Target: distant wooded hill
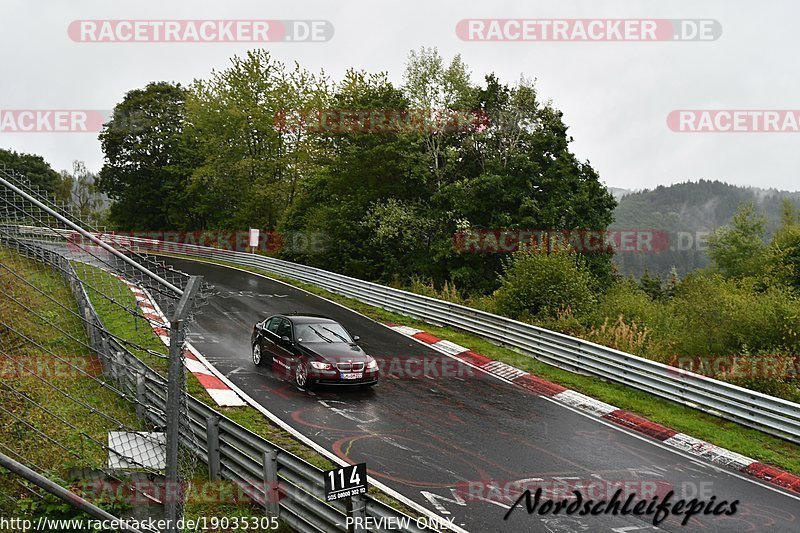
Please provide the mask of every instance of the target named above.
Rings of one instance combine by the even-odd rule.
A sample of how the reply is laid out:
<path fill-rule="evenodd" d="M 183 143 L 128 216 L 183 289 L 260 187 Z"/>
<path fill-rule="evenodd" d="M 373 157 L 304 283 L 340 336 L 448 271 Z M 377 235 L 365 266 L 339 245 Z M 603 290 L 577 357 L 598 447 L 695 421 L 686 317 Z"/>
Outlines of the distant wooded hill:
<path fill-rule="evenodd" d="M 621 273 L 639 278 L 645 270 L 666 277 L 674 265 L 681 276 L 694 269 L 707 266 L 709 261 L 703 241 L 707 233 L 718 227 L 729 223 L 738 206 L 743 202 L 752 202 L 767 218 L 766 230 L 768 239 L 780 222 L 781 205 L 782 199 L 787 197 L 800 207 L 800 192 L 791 192 L 753 187 L 740 187 L 717 181 L 700 180 L 635 192 L 614 188 L 612 192 L 619 202 L 614 214 L 615 220 L 610 229 L 662 230 L 669 233 L 669 250 L 653 253 L 620 253 L 615 256 L 615 262 Z"/>

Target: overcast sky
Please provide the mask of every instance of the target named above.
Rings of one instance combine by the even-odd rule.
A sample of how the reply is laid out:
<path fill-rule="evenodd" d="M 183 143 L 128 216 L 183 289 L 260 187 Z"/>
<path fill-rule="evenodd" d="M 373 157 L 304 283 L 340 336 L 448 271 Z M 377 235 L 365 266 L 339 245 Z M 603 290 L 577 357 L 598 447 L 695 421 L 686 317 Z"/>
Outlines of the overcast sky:
<path fill-rule="evenodd" d="M 477 82 L 492 70 L 508 83 L 522 76 L 536 78 L 540 95 L 562 110 L 574 142 L 571 148 L 581 160 L 589 160 L 608 186 L 639 189 L 691 179 L 719 179 L 736 184 L 797 190 L 800 133 L 675 133 L 667 125 L 666 116 L 675 109 L 800 109 L 800 86 L 797 25 L 800 4 L 791 0 L 766 2 L 574 0 L 533 1 L 419 0 L 388 1 L 334 0 L 306 1 L 96 0 L 4 0 L 0 6 L 2 77 L 0 109 L 112 109 L 127 91 L 162 79 L 186 84 L 227 66 L 231 56 L 262 45 L 283 62 L 297 62 L 312 71 L 323 69 L 337 80 L 348 67 L 387 72 L 399 84 L 408 52 L 422 46 L 436 46 L 444 57 L 461 54 Z M 336 33 L 327 43 L 89 43 L 72 41 L 66 30 L 72 21 L 85 19 L 313 19 L 330 21 Z M 455 25 L 464 18 L 575 19 L 631 18 L 644 19 L 714 19 L 722 25 L 722 36 L 715 41 L 663 42 L 470 42 L 459 39 Z M 0 147 L 40 154 L 58 170 L 70 167 L 73 159 L 85 160 L 90 169 L 99 170 L 103 158 L 96 133 L 0 133 Z"/>

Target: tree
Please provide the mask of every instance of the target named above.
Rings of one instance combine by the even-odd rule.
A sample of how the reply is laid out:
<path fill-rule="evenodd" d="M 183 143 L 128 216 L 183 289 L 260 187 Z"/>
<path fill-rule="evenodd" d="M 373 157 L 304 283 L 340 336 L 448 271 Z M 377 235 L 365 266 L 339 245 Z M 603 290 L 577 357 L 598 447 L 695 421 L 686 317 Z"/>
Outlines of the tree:
<path fill-rule="evenodd" d="M 769 272 L 776 283 L 791 287 L 800 295 L 800 211 L 789 199 L 783 199 L 781 225 L 773 237 L 768 248 L 768 262 Z"/>
<path fill-rule="evenodd" d="M 293 70 L 275 59 L 266 50 L 252 50 L 243 57 L 233 56 L 230 68 L 214 73 L 209 81 L 198 80 L 192 86 L 188 104 L 191 125 L 189 131 L 197 139 L 203 164 L 193 172 L 190 190 L 195 200 L 194 205 L 202 225 L 235 229 L 250 226 L 274 229 L 283 221 L 285 211 L 293 202 L 301 182 L 312 170 L 316 149 L 302 123 L 291 122 L 294 116 L 312 109 L 321 110 L 328 104 L 328 80 L 324 74 L 314 75 L 296 65 Z"/>
<path fill-rule="evenodd" d="M 103 195 L 98 191 L 96 184 L 97 175 L 88 171 L 83 161 L 74 160 L 72 172 L 62 171 L 60 176 L 61 182 L 57 189 L 57 196 L 74 209 L 76 214 L 83 220 L 93 225 L 99 224 L 104 203 Z"/>
<path fill-rule="evenodd" d="M 428 153 L 430 166 L 437 188 L 444 184 L 451 162 L 455 160 L 455 150 L 453 146 L 453 139 L 458 137 L 458 132 L 446 132 L 439 129 L 437 122 L 447 119 L 452 111 L 459 110 L 470 111 L 469 105 L 472 101 L 473 88 L 470 83 L 470 74 L 460 55 L 456 55 L 447 66 L 436 48 L 428 48 L 422 47 L 419 52 L 411 51 L 405 68 L 403 89 L 408 98 L 412 111 L 424 114 L 428 119 L 421 132 Z"/>
<path fill-rule="evenodd" d="M 664 295 L 663 283 L 661 278 L 658 274 L 652 275 L 646 269 L 641 277 L 639 283 L 640 288 L 654 300 L 661 299 Z"/>
<path fill-rule="evenodd" d="M 115 107 L 112 119 L 105 125 L 99 136 L 105 159 L 97 184 L 98 189 L 111 198 L 110 219 L 117 227 L 133 230 L 155 229 L 160 230 L 179 228 L 185 224 L 187 207 L 185 200 L 187 181 L 193 165 L 193 151 L 183 136 L 186 120 L 186 90 L 178 84 L 161 82 L 148 84 L 144 89 L 132 90 L 126 94 L 122 102 Z"/>
<path fill-rule="evenodd" d="M 761 214 L 757 213 L 753 204 L 749 202 L 741 204 L 732 219 L 730 225 L 720 227 L 712 233 L 708 240 L 708 250 L 709 256 L 718 270 L 727 277 L 738 278 L 758 275 L 764 265 L 765 256 L 764 227 L 766 220 Z"/>
<path fill-rule="evenodd" d="M 675 266 L 672 266 L 669 273 L 667 280 L 666 286 L 664 290 L 664 296 L 669 299 L 671 299 L 674 297 L 680 283 L 680 277 Z"/>
<path fill-rule="evenodd" d="M 32 186 L 38 187 L 43 191 L 47 193 L 54 193 L 59 181 L 59 175 L 41 156 L 0 149 L 0 169 L 16 172 L 25 176 Z"/>
<path fill-rule="evenodd" d="M 365 130 L 322 132 L 313 134 L 315 140 L 322 148 L 315 169 L 301 184 L 295 201 L 289 210 L 282 228 L 288 231 L 301 231 L 324 234 L 331 245 L 322 253 L 285 255 L 290 258 L 357 276 L 386 280 L 425 266 L 415 261 L 416 255 L 407 249 L 398 249 L 393 238 L 388 238 L 381 228 L 386 228 L 410 209 L 430 215 L 426 206 L 416 202 L 429 196 L 426 176 L 421 161 L 424 151 L 418 134 L 408 133 L 402 128 L 388 128 L 384 131 L 370 128 Z M 336 110 L 383 110 L 403 112 L 409 104 L 403 93 L 392 84 L 385 73 L 371 74 L 350 69 L 336 86 L 329 105 Z"/>
<path fill-rule="evenodd" d="M 447 184 L 434 194 L 432 203 L 450 223 L 451 235 L 456 220 L 464 220 L 471 228 L 504 229 L 511 228 L 553 230 L 557 231 L 586 229 L 602 231 L 611 223 L 616 202 L 601 182 L 598 175 L 588 162 L 581 162 L 568 150 L 571 139 L 559 111 L 539 101 L 533 83 L 522 79 L 513 88 L 499 83 L 494 75 L 486 76 L 486 86 L 477 91 L 478 107 L 489 116 L 488 128 L 470 133 L 460 146 L 458 172 L 459 178 Z M 455 280 L 459 286 L 486 292 L 496 288 L 494 275 L 501 267 L 501 256 L 484 254 L 451 254 L 440 259 L 460 278 Z M 611 254 L 594 253 L 584 256 L 595 278 L 604 286 L 611 282 Z"/>

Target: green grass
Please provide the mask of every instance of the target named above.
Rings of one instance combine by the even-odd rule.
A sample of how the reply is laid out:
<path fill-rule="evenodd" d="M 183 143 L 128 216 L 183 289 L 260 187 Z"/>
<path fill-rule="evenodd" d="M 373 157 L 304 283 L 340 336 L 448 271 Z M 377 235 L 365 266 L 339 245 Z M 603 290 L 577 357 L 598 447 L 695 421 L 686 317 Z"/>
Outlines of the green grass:
<path fill-rule="evenodd" d="M 101 372 L 100 362 L 85 346 L 88 340 L 82 322 L 74 313 L 78 313 L 77 305 L 67 284 L 47 266 L 24 258 L 0 248 L 0 261 L 13 270 L 0 269 L 0 287 L 21 304 L 0 294 L 0 320 L 9 325 L 8 329 L 0 327 L 0 345 L 2 368 L 2 384 L 0 390 L 0 435 L 0 442 L 30 464 L 61 480 L 68 479 L 71 470 L 105 468 L 108 452 L 102 447 L 107 441 L 109 431 L 120 429 L 120 424 L 129 429 L 144 430 L 131 404 L 96 380 L 82 374 L 68 364 L 84 370 L 92 376 L 99 376 Z M 10 480 L 13 476 L 0 474 L 0 491 L 29 501 L 30 495 Z M 0 500 L 0 510 L 8 504 L 8 500 Z M 30 341 L 21 341 L 21 335 L 28 337 Z M 26 281 L 39 288 L 41 292 L 28 285 Z M 18 363 L 34 373 L 36 377 L 21 367 Z M 25 310 L 20 304 L 32 310 Z"/>
<path fill-rule="evenodd" d="M 652 395 L 594 377 L 575 374 L 543 363 L 509 348 L 499 346 L 477 336 L 453 329 L 434 326 L 405 316 L 384 310 L 312 285 L 278 275 L 262 269 L 246 267 L 223 261 L 214 260 L 209 262 L 262 274 L 341 304 L 379 322 L 401 324 L 422 329 L 492 358 L 515 366 L 530 373 L 642 416 L 678 431 L 741 454 L 800 475 L 800 446 L 770 435 Z"/>
<path fill-rule="evenodd" d="M 168 349 L 154 333 L 150 325 L 145 319 L 135 316 L 131 311 L 138 311 L 137 301 L 132 291 L 119 279 L 97 267 L 74 261 L 72 265 L 78 276 L 83 282 L 88 296 L 105 328 L 112 334 L 133 344 L 125 345 L 134 355 L 152 368 L 165 375 L 169 364 L 165 357 L 158 357 L 147 352 L 151 350 L 166 356 Z"/>

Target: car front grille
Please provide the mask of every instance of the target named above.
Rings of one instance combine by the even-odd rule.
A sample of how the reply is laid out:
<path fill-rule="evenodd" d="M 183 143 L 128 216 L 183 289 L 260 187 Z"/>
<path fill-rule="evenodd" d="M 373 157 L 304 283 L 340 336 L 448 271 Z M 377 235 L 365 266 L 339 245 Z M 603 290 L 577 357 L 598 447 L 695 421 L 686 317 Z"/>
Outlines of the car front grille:
<path fill-rule="evenodd" d="M 349 371 L 360 372 L 364 370 L 365 365 L 363 362 L 359 362 L 353 363 L 348 362 L 346 363 L 337 363 L 337 367 L 340 371 L 349 372 Z"/>

